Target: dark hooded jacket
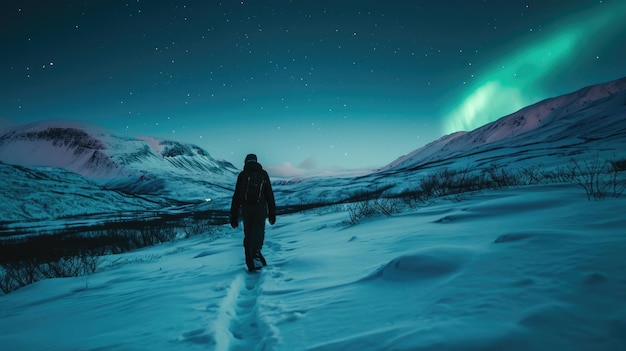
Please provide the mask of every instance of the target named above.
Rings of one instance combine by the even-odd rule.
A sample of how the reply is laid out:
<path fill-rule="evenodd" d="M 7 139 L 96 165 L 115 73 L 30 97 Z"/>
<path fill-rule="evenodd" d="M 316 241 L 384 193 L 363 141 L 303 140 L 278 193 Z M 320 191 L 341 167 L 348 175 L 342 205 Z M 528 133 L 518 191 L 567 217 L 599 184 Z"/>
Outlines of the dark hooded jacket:
<path fill-rule="evenodd" d="M 266 216 L 271 224 L 274 224 L 276 220 L 276 207 L 275 200 L 269 177 L 267 173 L 258 162 L 248 162 L 244 165 L 244 169 L 238 176 L 235 191 L 232 198 L 230 213 L 230 222 L 233 227 L 237 227 L 238 223 L 239 211 L 242 206 L 245 206 L 244 213 L 251 211 Z M 265 180 L 266 187 L 264 185 L 259 203 L 250 205 L 244 203 L 244 199 L 246 188 L 246 182 L 248 175 L 253 172 L 261 173 Z"/>

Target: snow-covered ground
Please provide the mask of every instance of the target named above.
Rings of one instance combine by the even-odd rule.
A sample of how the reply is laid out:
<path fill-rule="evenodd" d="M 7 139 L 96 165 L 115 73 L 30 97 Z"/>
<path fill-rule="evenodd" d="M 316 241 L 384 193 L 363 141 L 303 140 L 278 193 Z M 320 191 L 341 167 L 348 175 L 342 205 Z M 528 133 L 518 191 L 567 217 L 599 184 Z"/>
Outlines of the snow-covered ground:
<path fill-rule="evenodd" d="M 105 257 L 98 273 L 85 277 L 44 280 L 0 297 L 0 346 L 5 350 L 423 350 L 626 350 L 626 228 L 625 200 L 612 198 L 590 203 L 583 190 L 577 186 L 545 185 L 479 193 L 459 201 L 442 200 L 390 216 L 368 218 L 349 226 L 347 212 L 339 206 L 279 217 L 275 227 L 268 227 L 264 252 L 269 264 L 260 273 L 248 274 L 244 268 L 241 231 L 223 227 L 212 233 L 125 254 Z"/>

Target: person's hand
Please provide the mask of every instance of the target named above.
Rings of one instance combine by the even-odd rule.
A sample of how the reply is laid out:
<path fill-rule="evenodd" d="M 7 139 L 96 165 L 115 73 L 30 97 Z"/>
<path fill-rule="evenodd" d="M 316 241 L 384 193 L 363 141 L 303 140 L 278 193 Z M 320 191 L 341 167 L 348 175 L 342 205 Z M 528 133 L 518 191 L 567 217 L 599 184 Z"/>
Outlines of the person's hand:
<path fill-rule="evenodd" d="M 238 226 L 238 221 L 236 220 L 231 219 L 230 224 L 233 229 L 236 229 Z"/>
<path fill-rule="evenodd" d="M 276 221 L 276 217 L 275 215 L 273 216 L 269 216 L 268 220 L 270 224 L 270 225 L 274 225 Z"/>

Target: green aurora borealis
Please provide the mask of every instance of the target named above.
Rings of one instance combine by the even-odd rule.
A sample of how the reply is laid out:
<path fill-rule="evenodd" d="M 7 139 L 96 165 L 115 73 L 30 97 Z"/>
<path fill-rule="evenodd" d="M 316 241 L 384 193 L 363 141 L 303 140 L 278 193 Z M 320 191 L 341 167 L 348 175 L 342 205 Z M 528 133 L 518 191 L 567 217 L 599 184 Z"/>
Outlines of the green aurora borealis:
<path fill-rule="evenodd" d="M 551 92 L 544 90 L 542 86 L 555 70 L 569 70 L 569 74 L 576 74 L 575 63 L 583 56 L 594 55 L 600 43 L 611 38 L 611 33 L 620 33 L 616 29 L 623 29 L 626 24 L 626 2 L 617 2 L 611 7 L 576 16 L 563 25 L 560 29 L 507 54 L 497 60 L 483 72 L 479 74 L 480 78 L 467 89 L 467 94 L 446 117 L 443 132 L 448 134 L 454 132 L 472 130 L 538 101 L 550 97 Z M 617 51 L 625 48 L 615 47 Z"/>

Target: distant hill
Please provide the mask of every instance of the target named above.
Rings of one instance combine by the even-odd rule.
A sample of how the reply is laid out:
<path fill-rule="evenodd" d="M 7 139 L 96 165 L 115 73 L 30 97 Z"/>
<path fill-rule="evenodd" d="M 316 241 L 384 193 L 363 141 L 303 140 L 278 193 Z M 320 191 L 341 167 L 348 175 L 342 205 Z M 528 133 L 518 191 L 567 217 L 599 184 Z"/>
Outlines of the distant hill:
<path fill-rule="evenodd" d="M 579 152 L 590 151 L 600 153 L 626 150 L 626 77 L 617 80 L 584 88 L 569 94 L 544 100 L 469 132 L 459 132 L 445 136 L 392 162 L 380 171 L 415 170 L 462 160 L 475 162 L 480 165 L 498 159 L 510 158 L 510 162 L 526 159 L 541 158 L 543 162 L 559 161 L 559 156 L 568 157 Z M 557 156 L 549 158 L 545 156 Z"/>
<path fill-rule="evenodd" d="M 228 162 L 214 159 L 208 152 L 195 145 L 152 138 L 124 138 L 116 136 L 99 127 L 87 125 L 79 122 L 52 120 L 14 127 L 3 131 L 0 135 L 0 174 L 11 175 L 0 182 L 4 183 L 0 200 L 11 203 L 3 208 L 3 220 L 19 220 L 56 218 L 72 214 L 164 208 L 189 203 L 201 203 L 209 199 L 219 199 L 230 195 L 238 170 Z M 78 201 L 86 198 L 91 201 Z"/>

